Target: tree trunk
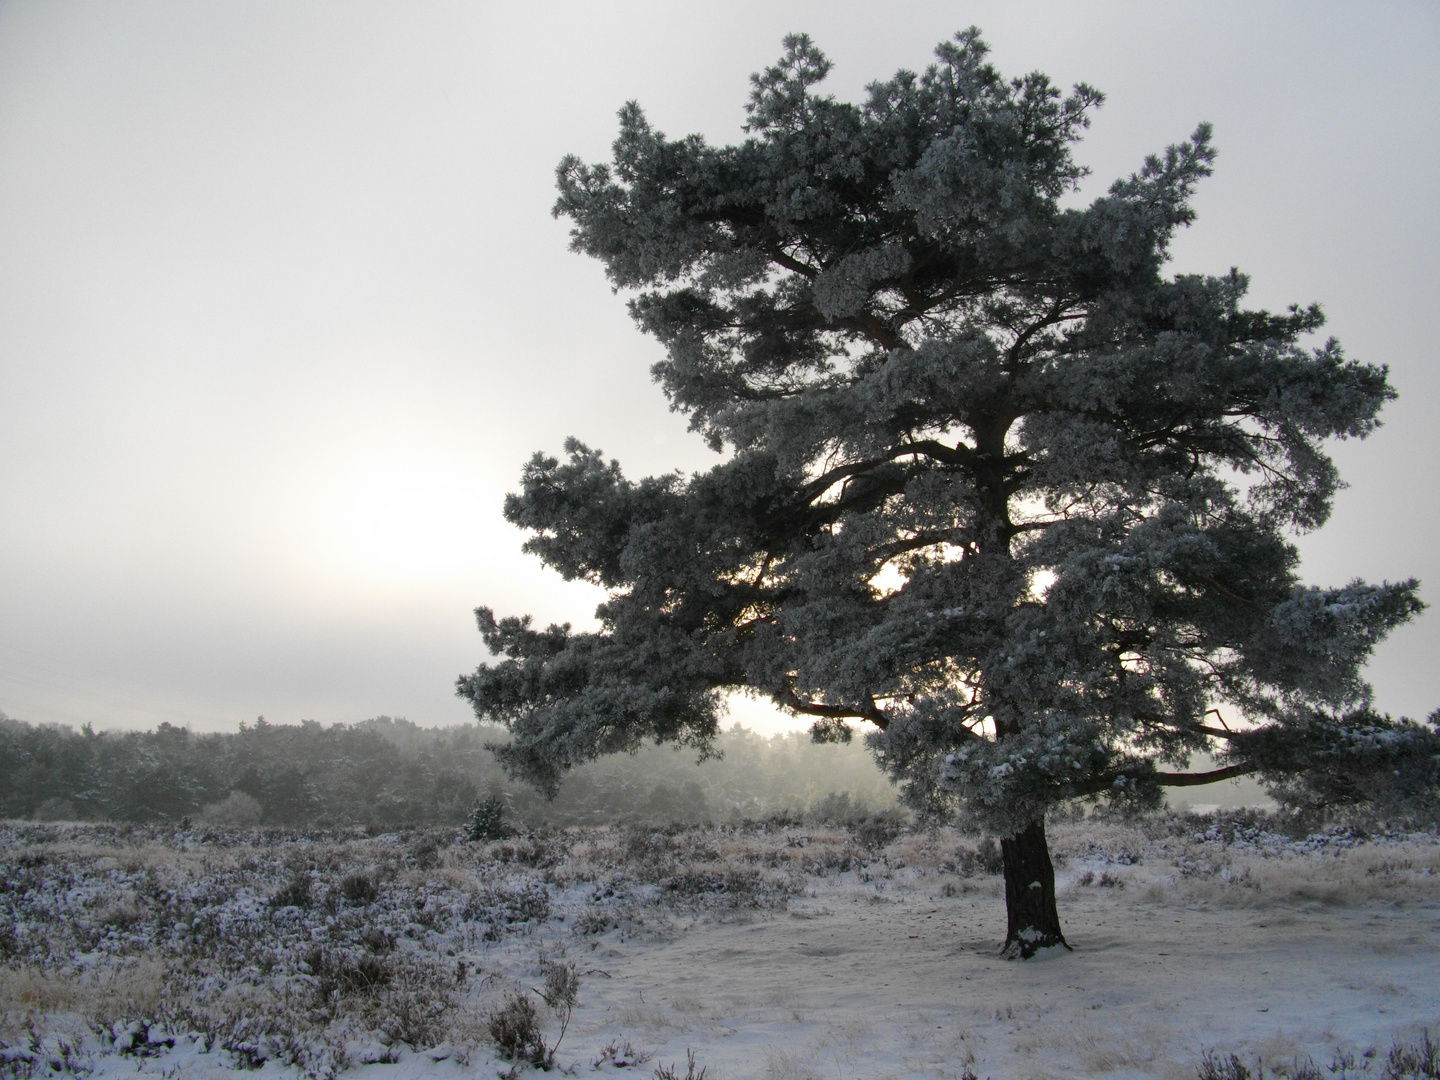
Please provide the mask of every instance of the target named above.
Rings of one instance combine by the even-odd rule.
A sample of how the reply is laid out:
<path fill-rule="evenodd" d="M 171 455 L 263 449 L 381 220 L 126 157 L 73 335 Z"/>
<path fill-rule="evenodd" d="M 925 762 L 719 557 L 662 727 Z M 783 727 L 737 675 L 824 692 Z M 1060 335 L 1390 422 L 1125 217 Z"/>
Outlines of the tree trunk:
<path fill-rule="evenodd" d="M 1007 959 L 1028 959 L 1041 949 L 1061 945 L 1069 949 L 1060 927 L 1056 905 L 1054 874 L 1041 817 L 1017 834 L 1001 839 L 1008 924 L 1007 937 L 1001 954 Z"/>

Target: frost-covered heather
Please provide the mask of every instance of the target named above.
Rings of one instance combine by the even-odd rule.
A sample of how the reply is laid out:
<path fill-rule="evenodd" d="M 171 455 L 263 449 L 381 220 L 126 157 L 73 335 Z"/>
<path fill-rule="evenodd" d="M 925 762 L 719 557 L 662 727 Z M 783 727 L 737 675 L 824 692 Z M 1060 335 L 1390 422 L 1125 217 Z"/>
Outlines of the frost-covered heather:
<path fill-rule="evenodd" d="M 488 961 L 495 945 L 556 925 L 580 941 L 596 934 L 642 935 L 680 911 L 730 913 L 778 907 L 799 890 L 813 860 L 796 860 L 783 838 L 763 830 L 587 831 L 531 835 L 484 845 L 458 843 L 455 829 L 379 835 L 262 831 L 222 833 L 139 827 L 15 824 L 0 830 L 0 900 L 7 920 L 0 928 L 0 992 L 8 1068 L 36 1033 L 51 1034 L 44 1057 L 83 1046 L 92 1054 L 163 1056 L 177 1037 L 243 1068 L 273 1058 L 320 1075 L 452 1041 L 465 1058 L 483 1028 L 474 1008 L 494 974 Z M 861 855 L 847 835 L 824 847 L 830 865 L 849 865 Z"/>
<path fill-rule="evenodd" d="M 544 960 L 569 957 L 581 974 L 580 1007 L 559 1062 L 617 1068 L 627 1041 L 654 1049 L 661 1031 L 696 1038 L 723 1028 L 719 1006 L 698 1004 L 680 993 L 618 1006 L 607 966 L 696 932 L 796 916 L 813 933 L 837 904 L 891 912 L 909 899 L 988 898 L 1000 888 L 994 843 L 946 829 L 926 831 L 875 821 L 853 826 L 810 824 L 791 819 L 734 826 L 566 830 L 469 845 L 452 829 L 389 834 L 204 831 L 122 826 L 10 824 L 0 828 L 0 1042 L 0 1075 L 180 1069 L 216 1073 L 262 1066 L 323 1077 L 368 1063 L 391 1062 L 399 1073 L 478 1068 L 493 1061 L 486 1016 L 504 994 L 536 984 Z M 1433 835 L 1332 831 L 1297 839 L 1267 830 L 1264 819 L 1169 817 L 1138 825 L 1084 821 L 1051 825 L 1064 915 L 1103 904 L 1123 909 L 1290 908 L 1433 905 L 1440 896 L 1440 843 Z M 779 1076 L 799 1051 L 768 1046 L 762 1059 Z M 749 1075 L 736 1059 L 726 1076 Z"/>

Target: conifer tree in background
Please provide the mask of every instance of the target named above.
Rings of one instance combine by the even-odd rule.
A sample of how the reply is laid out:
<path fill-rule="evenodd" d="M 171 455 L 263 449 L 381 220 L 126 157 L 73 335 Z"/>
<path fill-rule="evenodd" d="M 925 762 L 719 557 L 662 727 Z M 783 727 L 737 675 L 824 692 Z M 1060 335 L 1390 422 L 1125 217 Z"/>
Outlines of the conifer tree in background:
<path fill-rule="evenodd" d="M 510 772 L 552 792 L 571 766 L 654 739 L 707 750 L 727 691 L 751 691 L 813 721 L 817 740 L 849 740 L 853 723 L 916 808 L 939 813 L 960 806 L 1002 838 L 1011 957 L 1063 942 L 1044 830 L 1046 808 L 1076 796 L 1155 806 L 1165 785 L 1192 785 L 1253 773 L 1293 794 L 1302 788 L 1329 800 L 1435 793 L 1438 744 L 1433 728 L 1371 713 L 1359 669 L 1377 641 L 1421 609 L 1416 583 L 1302 586 L 1290 534 L 1323 524 L 1339 482 L 1323 441 L 1370 434 L 1391 391 L 1384 368 L 1346 360 L 1336 342 L 1301 345 L 1323 322 L 1318 306 L 1273 313 L 1244 309 L 1245 276 L 1165 276 L 1168 245 L 1215 157 L 1206 124 L 1082 209 L 1060 205 L 1085 174 L 1070 152 L 1103 96 L 1081 84 L 1066 97 L 1041 74 L 1003 80 L 974 29 L 939 47 L 937 65 L 875 84 L 858 107 L 816 92 L 831 64 L 804 35 L 787 38 L 783 60 L 753 79 L 746 141 L 735 147 L 664 138 L 633 103 L 622 108 L 613 165 L 562 162 L 556 213 L 573 221 L 573 249 L 600 258 L 638 323 L 667 349 L 653 375 L 724 461 L 703 475 L 626 480 L 615 462 L 571 439 L 564 461 L 535 454 L 504 516 L 533 534 L 524 547 L 563 575 L 607 588 L 594 634 L 476 611 L 485 643 L 501 660 L 459 680 L 459 693 L 514 735 L 498 753 Z M 1177 771 L 1205 750 L 1224 764 L 1199 775 Z"/>

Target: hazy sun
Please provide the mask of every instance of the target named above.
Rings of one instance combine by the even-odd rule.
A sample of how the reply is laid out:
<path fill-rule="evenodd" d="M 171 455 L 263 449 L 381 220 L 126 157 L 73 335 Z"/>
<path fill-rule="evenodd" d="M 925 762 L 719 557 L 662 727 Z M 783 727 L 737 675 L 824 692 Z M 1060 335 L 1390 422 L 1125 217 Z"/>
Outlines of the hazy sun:
<path fill-rule="evenodd" d="M 339 487 L 331 518 L 333 550 L 350 569 L 372 577 L 393 580 L 443 576 L 471 569 L 483 561 L 480 548 L 499 516 L 499 499 L 484 489 L 476 478 L 451 469 L 411 464 L 390 464 L 357 474 Z"/>

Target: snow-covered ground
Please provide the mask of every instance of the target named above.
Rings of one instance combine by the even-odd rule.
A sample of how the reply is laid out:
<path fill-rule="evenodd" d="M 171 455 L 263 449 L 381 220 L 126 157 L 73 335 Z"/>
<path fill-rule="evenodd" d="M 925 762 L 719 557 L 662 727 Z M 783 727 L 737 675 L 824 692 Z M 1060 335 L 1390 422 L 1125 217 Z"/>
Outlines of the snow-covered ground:
<path fill-rule="evenodd" d="M 688 1050 L 708 1080 L 918 1077 L 1195 1077 L 1207 1049 L 1293 1074 L 1382 1077 L 1391 1045 L 1440 1031 L 1440 843 L 1432 836 L 1326 834 L 1297 841 L 1232 821 L 1169 817 L 1140 826 L 1079 822 L 1051 826 L 1063 922 L 1074 950 L 1014 964 L 997 959 L 1005 915 L 992 849 L 957 833 L 781 824 L 673 830 L 584 830 L 477 845 L 454 842 L 454 831 L 389 835 L 223 834 L 101 826 L 0 826 L 1 1076 L 51 1073 L 209 1075 L 493 1076 L 509 1067 L 489 1044 L 489 1015 L 508 998 L 540 986 L 544 965 L 571 965 L 581 975 L 577 1006 L 555 1061 L 579 1072 L 686 1076 Z M 552 1043 L 560 1020 L 541 1007 L 540 1029 Z"/>

